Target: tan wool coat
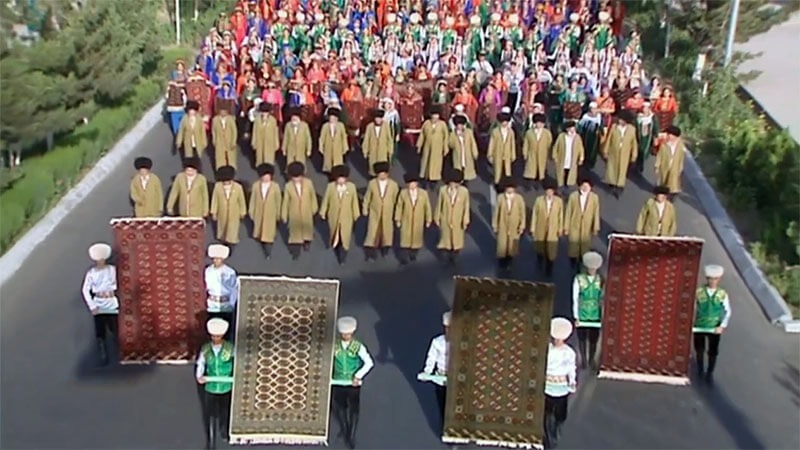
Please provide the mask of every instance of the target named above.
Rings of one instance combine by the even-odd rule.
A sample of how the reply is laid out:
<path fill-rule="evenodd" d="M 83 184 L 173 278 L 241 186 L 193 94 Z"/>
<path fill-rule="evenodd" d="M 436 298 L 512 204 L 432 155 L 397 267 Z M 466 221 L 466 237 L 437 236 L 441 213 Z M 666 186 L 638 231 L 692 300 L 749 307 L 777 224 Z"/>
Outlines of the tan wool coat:
<path fill-rule="evenodd" d="M 519 246 L 520 238 L 524 232 L 526 223 L 526 209 L 524 199 L 520 194 L 514 193 L 509 197 L 505 194 L 499 194 L 497 198 L 497 206 L 494 212 L 492 222 L 492 227 L 493 231 L 496 235 L 496 254 L 498 259 L 517 256 L 519 253 Z"/>
<path fill-rule="evenodd" d="M 404 188 L 399 195 L 395 212 L 394 219 L 400 231 L 400 247 L 406 249 L 420 249 L 424 244 L 424 232 L 425 228 L 429 227 L 433 219 L 432 212 L 432 208 L 428 193 L 424 189 L 416 188 L 417 196 L 416 201 L 412 201 L 412 197 L 408 188 Z"/>
<path fill-rule="evenodd" d="M 310 179 L 303 178 L 300 184 L 301 188 L 299 194 L 296 184 L 290 180 L 285 184 L 283 192 L 283 199 L 281 203 L 281 221 L 288 225 L 289 235 L 288 244 L 300 244 L 313 241 L 314 231 L 314 216 L 319 210 L 316 192 Z"/>
<path fill-rule="evenodd" d="M 604 181 L 610 185 L 618 187 L 624 187 L 626 183 L 628 169 L 630 164 L 636 161 L 638 154 L 637 132 L 635 127 L 631 125 L 626 125 L 624 133 L 621 132 L 619 126 L 615 125 L 608 129 L 608 136 L 602 148 L 602 154 L 606 160 L 606 169 Z"/>
<path fill-rule="evenodd" d="M 476 163 L 479 155 L 478 148 L 474 133 L 471 129 L 465 128 L 463 131 L 463 140 L 461 139 L 458 130 L 449 133 L 449 147 L 454 168 L 462 171 L 464 176 L 464 180 L 469 181 L 473 180 L 477 178 Z"/>
<path fill-rule="evenodd" d="M 256 166 L 265 163 L 274 165 L 276 153 L 280 148 L 279 128 L 275 116 L 269 115 L 265 118 L 259 116 L 253 123 L 251 139 L 251 146 L 254 153 Z"/>
<path fill-rule="evenodd" d="M 547 161 L 550 157 L 551 147 L 553 143 L 553 138 L 551 132 L 543 127 L 537 139 L 536 129 L 531 129 L 526 132 L 523 143 L 523 156 L 525 160 L 525 167 L 523 176 L 527 179 L 542 180 L 546 177 Z"/>
<path fill-rule="evenodd" d="M 655 165 L 656 178 L 659 185 L 667 187 L 671 194 L 681 193 L 681 176 L 684 168 L 685 154 L 685 147 L 683 141 L 680 139 L 675 147 L 674 155 L 669 144 L 665 142 L 660 145 Z"/>
<path fill-rule="evenodd" d="M 394 231 L 393 215 L 395 211 L 398 195 L 400 190 L 398 184 L 387 177 L 383 195 L 382 196 L 378 178 L 369 181 L 363 202 L 363 214 L 368 217 L 367 233 L 364 243 L 364 247 L 376 248 L 377 247 L 389 247 L 393 245 Z"/>
<path fill-rule="evenodd" d="M 394 148 L 394 140 L 391 125 L 387 123 L 383 123 L 377 131 L 375 123 L 369 123 L 363 135 L 362 146 L 363 154 L 368 163 L 369 171 L 370 176 L 374 176 L 373 164 L 380 162 L 390 162 Z"/>
<path fill-rule="evenodd" d="M 277 225 L 281 217 L 281 208 L 282 194 L 279 184 L 274 181 L 270 182 L 265 196 L 262 192 L 262 183 L 260 180 L 252 183 L 251 193 L 249 201 L 248 215 L 253 222 L 253 238 L 264 243 L 273 243 L 277 233 Z"/>
<path fill-rule="evenodd" d="M 434 211 L 433 221 L 440 229 L 440 238 L 437 248 L 443 250 L 463 250 L 466 231 L 470 222 L 470 200 L 469 191 L 464 186 L 458 186 L 455 190 L 455 197 L 451 197 L 449 186 L 443 186 L 440 188 L 437 206 Z"/>
<path fill-rule="evenodd" d="M 212 141 L 215 151 L 215 165 L 217 169 L 227 165 L 237 168 L 237 145 L 238 133 L 236 121 L 230 114 L 223 119 L 221 116 L 214 117 L 212 121 Z"/>
<path fill-rule="evenodd" d="M 319 149 L 323 156 L 323 172 L 329 173 L 333 167 L 344 164 L 344 156 L 349 150 L 348 139 L 345 127 L 341 122 L 337 122 L 332 131 L 330 123 L 325 123 L 320 130 L 319 141 Z"/>
<path fill-rule="evenodd" d="M 487 155 L 487 160 L 493 166 L 494 182 L 497 185 L 504 176 L 511 176 L 512 172 L 512 164 L 516 157 L 516 150 L 515 135 L 513 130 L 510 126 L 504 139 L 501 130 L 502 126 L 497 126 L 491 133 Z"/>
<path fill-rule="evenodd" d="M 356 221 L 360 216 L 360 212 L 357 189 L 352 182 L 345 182 L 346 189 L 341 196 L 337 191 L 337 185 L 334 181 L 328 184 L 319 212 L 322 219 L 327 221 L 329 232 L 329 245 L 334 248 L 341 244 L 345 250 L 349 250 L 353 232 L 353 228 Z"/>
<path fill-rule="evenodd" d="M 600 227 L 600 216 L 599 197 L 591 191 L 588 195 L 584 208 L 581 207 L 580 197 L 579 192 L 573 192 L 569 197 L 567 205 L 567 209 L 564 218 L 564 232 L 568 238 L 568 256 L 571 258 L 580 258 L 585 253 L 591 249 L 591 242 L 593 237 L 599 233 Z"/>
<path fill-rule="evenodd" d="M 159 217 L 163 215 L 164 196 L 161 182 L 158 176 L 150 172 L 145 188 L 142 184 L 141 177 L 137 174 L 132 178 L 130 188 L 130 197 L 134 205 L 134 217 Z"/>
<path fill-rule="evenodd" d="M 208 216 L 209 212 L 209 202 L 208 183 L 205 177 L 201 174 L 197 173 L 190 186 L 187 177 L 184 172 L 180 172 L 175 178 L 172 184 L 167 202 L 167 210 L 170 215 L 178 215 L 182 217 L 197 217 L 204 218 Z"/>
<path fill-rule="evenodd" d="M 567 133 L 560 133 L 553 148 L 553 157 L 556 167 L 556 172 L 557 184 L 560 186 L 575 186 L 577 183 L 578 167 L 583 164 L 585 154 L 581 136 L 577 132 L 573 136 L 571 154 L 570 169 L 566 180 L 564 174 L 567 151 Z"/>
<path fill-rule="evenodd" d="M 187 114 L 182 119 L 177 133 L 175 137 L 175 144 L 177 149 L 182 150 L 185 157 L 193 157 L 195 156 L 202 157 L 204 152 L 208 145 L 208 140 L 204 122 L 200 116 L 195 116 L 194 120 Z M 193 151 L 193 141 L 197 153 Z"/>
<path fill-rule="evenodd" d="M 212 219 L 216 221 L 216 237 L 219 241 L 232 244 L 239 243 L 239 232 L 241 220 L 247 215 L 247 206 L 243 188 L 238 182 L 232 182 L 229 194 L 226 194 L 223 182 L 215 182 L 214 189 L 212 195 L 210 212 Z"/>
<path fill-rule="evenodd" d="M 448 143 L 448 125 L 443 121 L 439 120 L 435 123 L 430 120 L 426 120 L 423 124 L 421 132 L 416 142 L 417 152 L 421 154 L 420 169 L 420 177 L 427 180 L 434 181 L 438 181 L 442 179 L 442 174 L 444 158 L 449 152 Z"/>
<path fill-rule="evenodd" d="M 663 236 L 668 237 L 675 236 L 677 229 L 676 216 L 674 206 L 669 200 L 664 202 L 663 214 L 659 214 L 658 207 L 656 200 L 651 198 L 647 200 L 641 210 L 637 220 L 636 229 L 637 234 L 649 236 Z"/>
<path fill-rule="evenodd" d="M 296 126 L 291 122 L 287 123 L 284 127 L 282 150 L 286 158 L 287 165 L 293 162 L 300 162 L 306 165 L 306 159 L 311 156 L 312 150 L 312 139 L 309 125 L 303 121 L 299 121 Z"/>
<path fill-rule="evenodd" d="M 553 196 L 548 210 L 547 196 L 543 195 L 536 198 L 534 202 L 531 219 L 530 228 L 534 243 L 534 248 L 536 253 L 547 258 L 548 260 L 553 261 L 557 258 L 559 239 L 564 230 L 564 211 L 563 200 L 557 195 Z"/>

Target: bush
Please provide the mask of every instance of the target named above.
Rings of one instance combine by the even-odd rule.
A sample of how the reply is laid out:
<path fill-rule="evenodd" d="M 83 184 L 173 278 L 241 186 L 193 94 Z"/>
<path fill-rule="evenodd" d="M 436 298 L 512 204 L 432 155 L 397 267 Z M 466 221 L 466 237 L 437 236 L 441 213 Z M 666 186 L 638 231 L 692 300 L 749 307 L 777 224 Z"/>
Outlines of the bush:
<path fill-rule="evenodd" d="M 48 152 L 40 158 L 36 160 L 37 165 L 43 166 L 45 170 L 52 173 L 55 184 L 58 187 L 70 186 L 75 179 L 79 174 L 80 170 L 83 166 L 83 155 L 80 148 L 76 146 L 66 146 L 54 151 Z"/>
<path fill-rule="evenodd" d="M 8 198 L 11 202 L 20 206 L 24 209 L 26 218 L 38 217 L 44 210 L 55 192 L 55 185 L 53 176 L 51 172 L 44 170 L 44 166 L 29 172 L 8 191 Z"/>
<path fill-rule="evenodd" d="M 23 206 L 8 200 L 6 193 L 0 196 L 0 204 L 2 204 L 2 214 L 0 214 L 0 248 L 4 251 L 10 246 L 17 232 L 25 226 L 25 212 Z"/>

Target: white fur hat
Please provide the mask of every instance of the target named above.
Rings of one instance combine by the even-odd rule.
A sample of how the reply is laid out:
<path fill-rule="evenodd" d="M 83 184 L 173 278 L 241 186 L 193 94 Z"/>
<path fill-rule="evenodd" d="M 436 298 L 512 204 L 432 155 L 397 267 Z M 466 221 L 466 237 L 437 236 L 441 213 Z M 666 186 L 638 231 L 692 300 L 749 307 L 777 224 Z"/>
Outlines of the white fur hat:
<path fill-rule="evenodd" d="M 574 23 L 579 21 L 580 17 L 577 13 L 571 13 L 569 17 L 570 21 Z"/>
<path fill-rule="evenodd" d="M 227 259 L 230 254 L 230 250 L 227 246 L 219 244 L 213 244 L 209 246 L 207 252 L 208 257 L 212 259 L 218 258 Z"/>
<path fill-rule="evenodd" d="M 283 19 L 287 18 L 288 15 L 286 11 L 284 10 L 279 10 L 277 16 L 278 14 L 278 17 Z"/>
<path fill-rule="evenodd" d="M 598 106 L 597 102 L 593 102 L 595 101 L 589 103 L 589 108 L 597 108 Z"/>
<path fill-rule="evenodd" d="M 338 24 L 341 27 L 346 27 L 349 23 L 347 19 L 339 19 Z"/>
<path fill-rule="evenodd" d="M 505 106 L 501 108 L 501 113 L 510 114 L 511 112 L 511 111 L 510 107 L 506 106 Z"/>
<path fill-rule="evenodd" d="M 305 14 L 301 12 L 298 12 L 296 15 L 296 21 L 301 23 L 305 21 Z"/>
<path fill-rule="evenodd" d="M 446 25 L 449 26 L 453 26 L 455 23 L 455 19 L 452 17 L 448 16 L 445 21 Z"/>
<path fill-rule="evenodd" d="M 95 243 L 89 247 L 88 252 L 91 260 L 95 261 L 104 260 L 108 259 L 111 254 L 112 249 L 110 245 L 103 243 Z"/>
<path fill-rule="evenodd" d="M 321 13 L 318 13 L 314 14 L 314 19 L 319 22 L 324 20 L 325 16 L 325 15 Z"/>
<path fill-rule="evenodd" d="M 386 19 L 387 23 L 393 23 L 396 21 L 396 17 L 397 18 L 395 13 L 390 13 L 388 14 Z"/>
<path fill-rule="evenodd" d="M 454 109 L 455 109 L 456 112 L 463 113 L 465 110 L 465 106 L 462 104 L 457 104 Z"/>
<path fill-rule="evenodd" d="M 560 340 L 566 340 L 571 335 L 573 330 L 573 326 L 571 322 L 567 319 L 562 317 L 557 317 L 552 319 L 551 323 L 551 327 L 550 334 L 552 338 Z"/>
<path fill-rule="evenodd" d="M 429 22 L 434 22 L 438 20 L 438 14 L 434 12 L 429 12 L 426 17 Z"/>
<path fill-rule="evenodd" d="M 705 275 L 708 278 L 721 278 L 724 273 L 724 268 L 719 265 L 706 265 L 704 269 Z"/>
<path fill-rule="evenodd" d="M 479 25 L 481 24 L 481 20 L 480 16 L 476 15 L 472 15 L 470 19 L 470 24 L 473 25 Z"/>
<path fill-rule="evenodd" d="M 442 325 L 445 326 L 449 326 L 451 322 L 452 316 L 452 311 L 448 311 L 442 314 Z"/>
<path fill-rule="evenodd" d="M 209 335 L 216 336 L 224 336 L 229 328 L 229 323 L 221 318 L 211 318 L 207 323 L 207 331 Z"/>
<path fill-rule="evenodd" d="M 583 265 L 589 269 L 598 269 L 602 266 L 603 258 L 600 254 L 596 252 L 591 251 L 583 254 L 582 259 Z"/>
<path fill-rule="evenodd" d="M 410 15 L 410 22 L 414 24 L 418 24 L 420 22 L 421 18 L 420 14 L 415 12 Z"/>
<path fill-rule="evenodd" d="M 610 20 L 610 18 L 611 18 L 609 13 L 605 11 L 601 11 L 600 13 L 599 11 L 598 17 L 599 21 L 604 22 L 606 22 Z"/>
<path fill-rule="evenodd" d="M 494 22 L 496 22 L 500 21 L 502 17 L 501 14 L 497 13 L 493 13 L 491 16 L 491 20 Z"/>
<path fill-rule="evenodd" d="M 339 333 L 344 334 L 350 334 L 355 332 L 357 328 L 357 320 L 353 317 L 349 316 L 345 316 L 337 319 L 337 329 Z"/>
<path fill-rule="evenodd" d="M 509 21 L 511 24 L 516 25 L 519 23 L 519 15 L 515 13 L 509 16 Z"/>

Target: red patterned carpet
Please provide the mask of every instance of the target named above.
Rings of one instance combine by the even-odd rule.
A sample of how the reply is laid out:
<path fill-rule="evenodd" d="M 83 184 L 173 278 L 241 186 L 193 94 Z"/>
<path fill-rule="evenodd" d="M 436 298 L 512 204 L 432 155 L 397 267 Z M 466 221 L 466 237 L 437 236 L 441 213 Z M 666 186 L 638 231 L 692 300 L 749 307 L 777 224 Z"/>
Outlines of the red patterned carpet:
<path fill-rule="evenodd" d="M 609 243 L 609 265 L 604 301 L 602 348 L 600 378 L 605 378 L 674 384 L 688 384 L 688 377 L 696 287 L 703 244 L 703 240 L 698 238 L 660 238 L 612 234 Z"/>
<path fill-rule="evenodd" d="M 163 362 L 183 362 L 192 359 L 204 338 L 205 306 L 205 294 L 203 277 L 205 248 L 205 222 L 201 219 L 160 218 L 156 219 L 114 219 L 111 223 L 114 233 L 117 259 L 119 305 L 119 331 L 120 361 L 130 363 Z"/>

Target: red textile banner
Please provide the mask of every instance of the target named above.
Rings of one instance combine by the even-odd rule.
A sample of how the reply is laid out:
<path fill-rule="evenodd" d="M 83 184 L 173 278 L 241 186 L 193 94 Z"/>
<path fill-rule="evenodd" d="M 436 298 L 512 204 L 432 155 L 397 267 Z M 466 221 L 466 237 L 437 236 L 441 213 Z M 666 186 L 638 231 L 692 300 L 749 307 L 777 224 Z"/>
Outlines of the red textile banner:
<path fill-rule="evenodd" d="M 601 378 L 605 378 L 674 384 L 688 384 L 688 379 L 696 290 L 703 240 L 698 238 L 662 238 L 612 234 L 609 241 L 608 274 L 603 300 Z"/>
<path fill-rule="evenodd" d="M 191 360 L 205 337 L 206 301 L 204 284 L 205 220 L 189 218 L 167 218 L 141 219 L 123 218 L 110 221 L 115 239 L 115 252 L 118 256 L 117 266 L 118 276 L 120 361 L 131 363 L 160 362 L 179 362 Z"/>

